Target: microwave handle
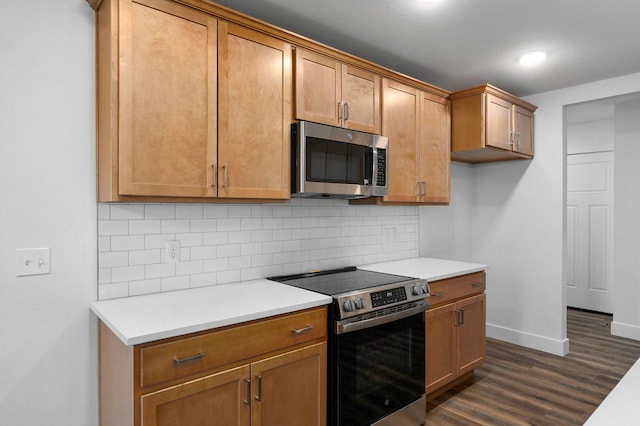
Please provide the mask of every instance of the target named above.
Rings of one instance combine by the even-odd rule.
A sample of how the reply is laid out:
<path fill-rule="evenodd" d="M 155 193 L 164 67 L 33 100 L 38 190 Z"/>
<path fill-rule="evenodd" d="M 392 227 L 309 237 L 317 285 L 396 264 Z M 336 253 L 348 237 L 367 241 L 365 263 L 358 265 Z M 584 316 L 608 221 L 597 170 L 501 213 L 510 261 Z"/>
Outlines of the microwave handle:
<path fill-rule="evenodd" d="M 378 169 L 378 152 L 376 147 L 371 147 L 373 155 L 372 158 L 373 162 L 372 175 L 372 180 L 371 185 L 373 186 L 377 186 L 378 182 L 377 183 Z"/>

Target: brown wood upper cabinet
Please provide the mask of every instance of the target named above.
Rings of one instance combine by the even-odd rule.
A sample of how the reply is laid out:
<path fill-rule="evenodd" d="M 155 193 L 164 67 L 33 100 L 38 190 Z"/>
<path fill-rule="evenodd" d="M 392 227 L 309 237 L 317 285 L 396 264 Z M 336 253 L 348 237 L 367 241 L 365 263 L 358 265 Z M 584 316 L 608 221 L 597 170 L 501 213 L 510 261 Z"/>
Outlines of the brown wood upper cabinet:
<path fill-rule="evenodd" d="M 383 198 L 383 202 L 398 203 L 449 203 L 450 123 L 450 113 L 449 102 L 446 98 L 385 78 L 383 82 L 383 93 L 382 98 L 383 112 L 382 135 L 389 137 L 389 194 Z"/>
<path fill-rule="evenodd" d="M 473 163 L 522 159 L 531 159 L 534 155 L 534 113 L 537 107 L 493 86 L 487 84 L 451 94 L 452 108 L 452 143 L 451 156 L 453 160 Z"/>
<path fill-rule="evenodd" d="M 296 62 L 295 80 L 296 94 L 296 118 L 360 131 L 380 134 L 380 77 L 372 72 L 345 64 L 330 57 L 303 49 L 298 47 L 295 52 Z"/>
<path fill-rule="evenodd" d="M 104 0 L 97 5 L 98 163 L 98 201 L 144 201 L 156 198 L 163 200 L 234 198 L 289 199 L 289 125 L 291 121 L 292 74 L 290 45 L 274 38 L 225 22 L 199 10 L 167 0 Z"/>

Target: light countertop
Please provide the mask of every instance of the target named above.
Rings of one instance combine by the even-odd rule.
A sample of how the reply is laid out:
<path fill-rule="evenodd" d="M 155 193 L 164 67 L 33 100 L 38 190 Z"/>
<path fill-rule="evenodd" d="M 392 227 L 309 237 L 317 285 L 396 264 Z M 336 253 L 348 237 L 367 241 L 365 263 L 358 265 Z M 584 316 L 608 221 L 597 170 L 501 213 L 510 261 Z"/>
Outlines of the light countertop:
<path fill-rule="evenodd" d="M 332 297 L 263 279 L 249 281 L 123 298 L 91 302 L 91 309 L 120 339 L 126 345 L 133 345 L 263 318 L 332 303 Z"/>
<path fill-rule="evenodd" d="M 400 260 L 359 266 L 357 268 L 373 271 L 425 279 L 428 281 L 434 281 L 481 271 L 488 269 L 488 265 L 448 260 L 429 258 L 413 258 Z"/>
<path fill-rule="evenodd" d="M 331 303 L 332 297 L 263 279 L 169 292 L 92 302 L 90 306 L 92 311 L 116 334 L 125 345 L 134 345 L 162 339 L 292 312 Z M 403 260 L 358 266 L 362 269 L 426 279 L 432 281 L 480 271 L 487 269 L 487 265 L 428 258 L 413 258 Z"/>
<path fill-rule="evenodd" d="M 621 426 L 630 426 L 639 424 L 640 414 L 640 404 L 638 404 L 638 391 L 640 388 L 640 360 L 639 358 L 590 417 L 585 424 L 585 426 L 608 426 L 612 425 Z"/>

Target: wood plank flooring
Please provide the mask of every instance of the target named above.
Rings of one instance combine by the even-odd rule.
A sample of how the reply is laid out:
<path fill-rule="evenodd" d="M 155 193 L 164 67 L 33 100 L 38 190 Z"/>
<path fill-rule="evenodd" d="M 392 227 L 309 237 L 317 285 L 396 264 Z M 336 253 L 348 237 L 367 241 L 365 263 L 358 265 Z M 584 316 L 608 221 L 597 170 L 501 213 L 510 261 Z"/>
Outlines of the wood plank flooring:
<path fill-rule="evenodd" d="M 487 362 L 477 369 L 472 379 L 435 398 L 428 405 L 425 426 L 460 425 L 545 425 L 582 425 L 626 372 L 640 356 L 640 342 L 610 335 L 611 315 L 568 309 L 567 333 L 570 340 L 570 353 L 565 358 L 491 339 L 487 340 Z"/>

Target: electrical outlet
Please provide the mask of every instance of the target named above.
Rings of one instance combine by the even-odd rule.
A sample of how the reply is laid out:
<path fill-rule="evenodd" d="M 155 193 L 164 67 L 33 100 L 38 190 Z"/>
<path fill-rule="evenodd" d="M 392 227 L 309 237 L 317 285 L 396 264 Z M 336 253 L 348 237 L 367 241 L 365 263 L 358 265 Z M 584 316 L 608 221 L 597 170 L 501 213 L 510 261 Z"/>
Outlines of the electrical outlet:
<path fill-rule="evenodd" d="M 166 241 L 166 252 L 165 263 L 175 263 L 179 262 L 180 250 L 180 243 L 177 239 L 173 241 Z"/>

